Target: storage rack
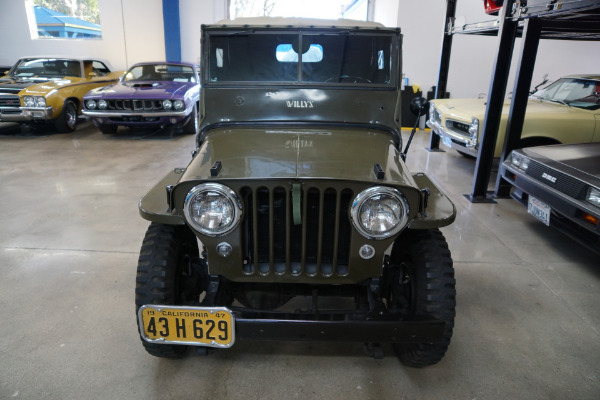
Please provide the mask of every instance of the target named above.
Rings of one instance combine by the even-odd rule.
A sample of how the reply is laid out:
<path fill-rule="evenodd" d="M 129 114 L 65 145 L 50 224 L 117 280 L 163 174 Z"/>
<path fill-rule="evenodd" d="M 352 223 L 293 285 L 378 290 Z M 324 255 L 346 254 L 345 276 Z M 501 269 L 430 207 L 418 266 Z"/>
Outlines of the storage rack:
<path fill-rule="evenodd" d="M 516 37 L 522 37 L 521 46 L 500 163 L 519 145 L 537 52 L 540 39 L 552 39 L 600 41 L 600 0 L 504 0 L 498 21 L 455 26 L 456 0 L 447 0 L 446 19 L 435 98 L 442 98 L 446 91 L 453 35 L 468 34 L 498 36 L 498 49 L 495 58 L 488 96 L 485 117 L 480 135 L 480 142 L 471 192 L 465 195 L 472 203 L 485 203 L 494 202 L 494 197 L 507 197 L 511 186 L 498 174 L 496 178 L 495 190 L 489 193 L 487 189 L 493 166 L 493 158 L 508 79 L 510 65 Z M 439 151 L 439 137 L 432 132 L 428 151 Z"/>

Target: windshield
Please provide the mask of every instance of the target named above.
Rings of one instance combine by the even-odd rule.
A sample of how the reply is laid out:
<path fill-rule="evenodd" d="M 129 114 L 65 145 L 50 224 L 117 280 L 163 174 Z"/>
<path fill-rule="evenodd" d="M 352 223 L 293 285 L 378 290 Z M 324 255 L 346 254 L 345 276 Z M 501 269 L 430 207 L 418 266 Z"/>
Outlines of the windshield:
<path fill-rule="evenodd" d="M 196 82 L 196 77 L 192 67 L 172 64 L 146 64 L 142 65 L 137 65 L 128 70 L 123 79 L 125 82 L 138 81 L 165 81 L 188 82 Z"/>
<path fill-rule="evenodd" d="M 533 97 L 548 101 L 556 102 L 570 106 L 588 109 L 595 110 L 600 108 L 600 81 L 577 78 L 562 78 L 547 87 L 536 92 Z"/>
<path fill-rule="evenodd" d="M 298 83 L 345 85 L 349 84 L 389 86 L 393 84 L 392 61 L 393 35 L 366 33 L 305 34 L 291 33 L 259 33 L 237 32 L 230 34 L 209 34 L 208 52 L 209 50 L 208 82 L 215 83 L 242 82 L 265 83 Z"/>
<path fill-rule="evenodd" d="M 48 79 L 55 78 L 60 78 L 66 76 L 81 77 L 81 67 L 80 62 L 76 60 L 60 59 L 38 58 L 33 58 L 31 59 L 23 59 L 18 64 L 10 73 L 11 76 L 18 78 L 44 78 Z"/>

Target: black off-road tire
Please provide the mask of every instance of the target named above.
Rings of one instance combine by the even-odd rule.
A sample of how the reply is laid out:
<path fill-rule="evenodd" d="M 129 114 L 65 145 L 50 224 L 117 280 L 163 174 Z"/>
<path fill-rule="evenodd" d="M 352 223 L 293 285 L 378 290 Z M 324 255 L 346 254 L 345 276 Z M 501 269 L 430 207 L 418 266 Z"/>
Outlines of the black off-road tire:
<path fill-rule="evenodd" d="M 76 129 L 77 125 L 77 121 L 78 113 L 77 105 L 71 100 L 66 100 L 64 104 L 61 112 L 58 117 L 54 121 L 54 126 L 58 133 L 68 133 L 72 132 Z"/>
<path fill-rule="evenodd" d="M 442 233 L 436 229 L 430 230 L 406 230 L 397 242 L 402 245 L 401 249 L 394 249 L 392 257 L 408 258 L 407 263 L 410 289 L 408 293 L 410 307 L 409 314 L 429 315 L 445 322 L 443 338 L 441 342 L 431 343 L 394 343 L 395 350 L 402 364 L 412 367 L 423 367 L 435 364 L 441 360 L 447 351 L 453 332 L 456 302 L 456 295 L 453 263 L 447 243 Z"/>
<path fill-rule="evenodd" d="M 135 293 L 136 315 L 141 306 L 147 304 L 180 305 L 193 300 L 199 293 L 187 293 L 182 289 L 183 283 L 189 273 L 188 267 L 190 259 L 198 256 L 198 247 L 195 236 L 184 226 L 174 226 L 155 223 L 151 223 L 147 231 L 142 244 L 138 262 Z M 141 339 L 143 345 L 148 353 L 154 356 L 169 358 L 181 358 L 185 353 L 188 346 L 149 343 Z"/>
<path fill-rule="evenodd" d="M 199 133 L 199 118 L 197 105 L 194 105 L 192 112 L 189 119 L 183 128 L 183 133 L 186 134 L 195 134 Z"/>

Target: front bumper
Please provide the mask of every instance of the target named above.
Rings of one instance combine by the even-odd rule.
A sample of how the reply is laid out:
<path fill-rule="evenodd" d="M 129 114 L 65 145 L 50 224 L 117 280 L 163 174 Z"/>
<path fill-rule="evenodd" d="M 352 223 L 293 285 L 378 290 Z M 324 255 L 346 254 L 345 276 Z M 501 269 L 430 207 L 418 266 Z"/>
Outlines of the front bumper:
<path fill-rule="evenodd" d="M 53 115 L 53 111 L 52 107 L 39 108 L 33 107 L 27 107 L 11 108 L 5 107 L 7 108 L 0 108 L 0 122 L 25 122 L 35 120 L 51 120 Z"/>
<path fill-rule="evenodd" d="M 556 229 L 594 251 L 600 254 L 600 224 L 595 225 L 583 219 L 584 212 L 600 219 L 600 210 L 584 201 L 572 198 L 529 177 L 506 161 L 500 167 L 500 172 L 505 180 L 516 188 L 510 196 L 527 208 L 528 202 L 528 197 L 532 196 L 551 207 L 550 225 Z"/>
<path fill-rule="evenodd" d="M 153 117 L 177 117 L 181 118 L 186 116 L 186 110 L 178 111 L 153 112 L 145 111 L 133 111 L 129 112 L 117 111 L 93 111 L 85 109 L 82 111 L 84 115 L 95 118 L 105 118 L 112 119 L 117 118 L 140 117 L 148 118 Z"/>
<path fill-rule="evenodd" d="M 426 123 L 428 127 L 432 129 L 433 132 L 442 138 L 442 142 L 447 146 L 477 158 L 478 151 L 477 153 L 476 141 L 457 133 L 443 127 L 441 123 L 430 119 Z"/>
<path fill-rule="evenodd" d="M 185 122 L 189 116 L 185 110 L 179 111 L 157 112 L 131 111 L 133 112 L 113 111 L 95 111 L 83 110 L 83 114 L 91 118 L 96 126 L 106 124 L 129 126 L 174 125 Z"/>

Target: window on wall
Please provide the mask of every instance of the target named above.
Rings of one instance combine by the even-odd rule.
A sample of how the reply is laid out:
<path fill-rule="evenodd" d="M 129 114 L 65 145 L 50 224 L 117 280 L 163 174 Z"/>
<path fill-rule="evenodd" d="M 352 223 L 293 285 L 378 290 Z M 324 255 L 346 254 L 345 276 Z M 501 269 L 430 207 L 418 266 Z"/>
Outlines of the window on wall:
<path fill-rule="evenodd" d="M 232 19 L 244 17 L 273 16 L 314 18 L 329 19 L 348 18 L 349 14 L 354 19 L 367 20 L 367 0 L 304 0 L 300 1 L 296 0 L 231 0 L 229 14 Z"/>
<path fill-rule="evenodd" d="M 31 14 L 30 23 L 35 25 L 32 30 L 32 34 L 34 38 L 45 39 L 100 39 L 102 35 L 99 13 L 98 0 L 26 0 L 26 4 L 30 8 Z"/>

